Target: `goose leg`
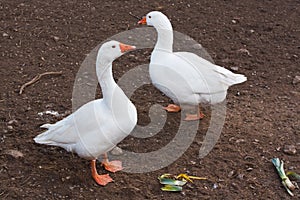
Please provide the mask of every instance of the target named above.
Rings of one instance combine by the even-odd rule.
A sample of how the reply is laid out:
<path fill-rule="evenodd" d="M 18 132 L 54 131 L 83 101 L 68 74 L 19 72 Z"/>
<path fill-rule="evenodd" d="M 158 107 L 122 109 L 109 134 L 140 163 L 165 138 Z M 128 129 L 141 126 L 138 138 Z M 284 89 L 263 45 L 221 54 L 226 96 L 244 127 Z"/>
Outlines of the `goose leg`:
<path fill-rule="evenodd" d="M 92 160 L 91 162 L 91 166 L 92 176 L 94 180 L 95 180 L 97 184 L 104 186 L 110 182 L 114 181 L 113 180 L 108 174 L 100 175 L 97 173 L 96 164 L 96 160 Z"/>
<path fill-rule="evenodd" d="M 122 162 L 117 160 L 113 161 L 109 161 L 108 158 L 107 153 L 105 153 L 104 156 L 102 163 L 102 164 L 106 170 L 111 171 L 109 172 L 114 172 L 121 171 L 123 169 L 122 164 Z"/>
<path fill-rule="evenodd" d="M 203 111 L 202 113 L 199 107 L 198 108 L 197 114 L 186 114 L 186 118 L 183 120 L 188 121 L 193 121 L 202 119 L 206 116 L 203 114 Z"/>
<path fill-rule="evenodd" d="M 170 104 L 166 107 L 163 107 L 163 109 L 168 111 L 169 112 L 179 112 L 181 110 L 180 106 L 174 104 Z"/>

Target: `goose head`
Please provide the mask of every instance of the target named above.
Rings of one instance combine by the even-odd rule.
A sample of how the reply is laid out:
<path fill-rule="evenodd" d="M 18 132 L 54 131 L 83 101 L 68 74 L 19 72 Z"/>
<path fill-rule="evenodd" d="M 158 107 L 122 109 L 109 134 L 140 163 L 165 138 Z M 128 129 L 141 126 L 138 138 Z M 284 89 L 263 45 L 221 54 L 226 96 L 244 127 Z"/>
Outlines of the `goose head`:
<path fill-rule="evenodd" d="M 105 61 L 110 63 L 114 61 L 116 59 L 121 56 L 125 53 L 131 50 L 133 50 L 137 48 L 134 46 L 129 45 L 121 43 L 117 41 L 112 40 L 112 41 L 107 42 L 105 43 L 100 47 L 98 55 L 102 55 L 102 59 L 105 59 Z"/>
<path fill-rule="evenodd" d="M 172 30 L 172 27 L 170 22 L 166 15 L 158 11 L 153 11 L 151 12 L 150 12 L 139 21 L 138 24 L 142 24 L 155 27 L 157 29 L 165 29 Z"/>

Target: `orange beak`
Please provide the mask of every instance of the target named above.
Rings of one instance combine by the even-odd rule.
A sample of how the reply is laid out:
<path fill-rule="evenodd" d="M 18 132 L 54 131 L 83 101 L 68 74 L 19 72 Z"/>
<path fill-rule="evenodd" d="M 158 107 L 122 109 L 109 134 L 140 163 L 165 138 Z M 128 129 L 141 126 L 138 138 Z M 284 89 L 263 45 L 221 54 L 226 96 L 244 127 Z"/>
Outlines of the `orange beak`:
<path fill-rule="evenodd" d="M 142 24 L 143 25 L 147 24 L 147 21 L 145 15 L 139 22 L 138 20 L 138 24 Z"/>
<path fill-rule="evenodd" d="M 135 50 L 137 48 L 135 46 L 125 45 L 127 44 L 120 43 L 119 45 L 122 53 L 124 53 L 131 50 Z"/>

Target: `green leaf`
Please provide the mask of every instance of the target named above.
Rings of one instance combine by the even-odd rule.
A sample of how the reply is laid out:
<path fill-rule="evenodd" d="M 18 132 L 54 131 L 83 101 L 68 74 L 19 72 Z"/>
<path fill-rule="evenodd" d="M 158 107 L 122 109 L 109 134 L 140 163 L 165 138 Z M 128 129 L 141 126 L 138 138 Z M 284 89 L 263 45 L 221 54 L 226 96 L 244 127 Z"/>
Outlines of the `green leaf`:
<path fill-rule="evenodd" d="M 289 178 L 296 181 L 300 181 L 300 175 L 294 172 L 290 171 L 289 170 L 286 174 Z"/>
<path fill-rule="evenodd" d="M 178 192 L 182 191 L 182 187 L 180 186 L 170 185 L 166 185 L 160 189 L 163 191 Z"/>
<path fill-rule="evenodd" d="M 283 162 L 279 160 L 281 159 L 277 158 L 274 158 L 273 157 L 272 162 L 276 169 L 279 175 L 282 180 L 286 178 L 285 171 L 284 173 L 283 166 Z"/>
<path fill-rule="evenodd" d="M 187 182 L 185 181 L 176 180 L 167 178 L 160 178 L 159 176 L 159 179 L 160 183 L 166 185 L 181 186 L 185 185 Z"/>
<path fill-rule="evenodd" d="M 279 158 L 274 158 L 273 157 L 272 162 L 276 169 L 282 181 L 282 183 L 287 191 L 291 196 L 294 196 L 292 192 L 296 187 L 293 184 L 290 180 L 286 175 L 284 169 L 284 163 L 282 160 L 281 162 Z"/>

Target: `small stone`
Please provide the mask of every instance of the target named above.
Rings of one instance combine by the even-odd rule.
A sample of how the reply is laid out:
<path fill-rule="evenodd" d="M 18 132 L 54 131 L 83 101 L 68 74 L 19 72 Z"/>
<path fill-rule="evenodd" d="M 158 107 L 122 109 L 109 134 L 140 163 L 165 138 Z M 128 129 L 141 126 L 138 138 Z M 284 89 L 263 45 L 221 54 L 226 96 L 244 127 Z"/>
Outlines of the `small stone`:
<path fill-rule="evenodd" d="M 10 36 L 6 33 L 1 34 L 4 36 L 2 37 L 6 37 Z"/>
<path fill-rule="evenodd" d="M 276 151 L 280 152 L 278 151 L 281 151 L 281 147 L 278 147 L 277 146 Z"/>
<path fill-rule="evenodd" d="M 240 53 L 243 53 L 249 55 L 247 56 L 251 56 L 250 52 L 248 52 L 250 51 L 244 48 L 240 48 L 242 49 L 236 50 Z"/>
<path fill-rule="evenodd" d="M 227 176 L 230 178 L 234 176 L 233 175 L 235 174 L 235 171 L 233 170 L 229 172 Z"/>
<path fill-rule="evenodd" d="M 234 24 L 238 23 L 237 22 L 237 20 L 233 19 L 232 22 Z"/>
<path fill-rule="evenodd" d="M 216 183 L 213 184 L 213 189 L 217 189 L 218 188 L 218 184 Z"/>
<path fill-rule="evenodd" d="M 231 67 L 231 70 L 236 71 L 238 71 L 239 67 Z"/>
<path fill-rule="evenodd" d="M 118 156 L 123 154 L 123 152 L 121 148 L 116 146 L 110 153 L 113 155 L 114 155 Z"/>
<path fill-rule="evenodd" d="M 13 119 L 15 120 L 11 120 L 7 123 L 10 125 L 18 122 L 16 121 L 18 120 Z"/>
<path fill-rule="evenodd" d="M 253 185 L 251 184 L 248 186 L 252 189 L 256 189 L 257 188 Z"/>
<path fill-rule="evenodd" d="M 10 130 L 13 130 L 13 126 L 8 126 L 6 127 Z"/>
<path fill-rule="evenodd" d="M 249 172 L 254 170 L 253 169 L 253 168 L 250 167 L 245 170 Z"/>
<path fill-rule="evenodd" d="M 201 44 L 195 44 L 191 47 L 197 50 L 199 50 L 203 48 Z"/>
<path fill-rule="evenodd" d="M 53 36 L 53 38 L 55 42 L 59 41 L 60 38 L 56 36 Z"/>
<path fill-rule="evenodd" d="M 21 152 L 17 150 L 6 150 L 4 153 L 4 154 L 12 156 L 15 158 L 25 157 L 23 156 L 25 155 Z"/>
<path fill-rule="evenodd" d="M 295 76 L 295 78 L 294 78 L 292 83 L 294 84 L 294 85 L 299 83 L 300 81 L 300 76 Z"/>
<path fill-rule="evenodd" d="M 191 164 L 195 165 L 197 163 L 195 161 L 191 161 Z"/>
<path fill-rule="evenodd" d="M 237 138 L 236 143 L 244 143 L 246 141 L 243 139 L 238 139 Z"/>
<path fill-rule="evenodd" d="M 92 12 L 96 11 L 96 9 L 97 8 L 93 7 L 91 9 Z"/>
<path fill-rule="evenodd" d="M 243 180 L 244 178 L 244 174 L 238 174 L 237 178 L 240 180 Z"/>
<path fill-rule="evenodd" d="M 296 147 L 293 145 L 285 145 L 283 149 L 283 152 L 289 155 L 295 155 L 297 152 Z"/>
<path fill-rule="evenodd" d="M 238 184 L 237 184 L 233 182 L 232 184 L 231 182 L 232 187 L 236 190 L 239 190 Z"/>

